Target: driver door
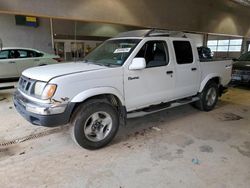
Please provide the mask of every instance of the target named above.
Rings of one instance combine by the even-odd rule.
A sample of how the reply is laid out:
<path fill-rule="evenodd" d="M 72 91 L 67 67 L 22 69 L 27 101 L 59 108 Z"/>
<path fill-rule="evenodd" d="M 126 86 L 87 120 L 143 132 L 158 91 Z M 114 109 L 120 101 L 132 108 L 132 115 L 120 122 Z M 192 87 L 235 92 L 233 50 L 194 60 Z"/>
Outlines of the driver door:
<path fill-rule="evenodd" d="M 169 60 L 167 44 L 166 41 L 160 41 L 147 41 L 142 47 L 138 53 L 135 57 L 140 57 L 145 58 L 146 62 L 146 68 L 141 70 L 129 70 L 125 71 L 124 80 L 124 88 L 126 105 L 128 111 L 138 109 L 170 100 L 173 98 L 174 83 L 175 79 L 173 72 L 174 70 L 173 63 Z"/>
<path fill-rule="evenodd" d="M 9 50 L 2 50 L 0 53 L 0 78 L 16 78 L 18 77 L 18 73 L 15 61 L 12 60 L 14 59 L 10 59 L 9 56 Z"/>

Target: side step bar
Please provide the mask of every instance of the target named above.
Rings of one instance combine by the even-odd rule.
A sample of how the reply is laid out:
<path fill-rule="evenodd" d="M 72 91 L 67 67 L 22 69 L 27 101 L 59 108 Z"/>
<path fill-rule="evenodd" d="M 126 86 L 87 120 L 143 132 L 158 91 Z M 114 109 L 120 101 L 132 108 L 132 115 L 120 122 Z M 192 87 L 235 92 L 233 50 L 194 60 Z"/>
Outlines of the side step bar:
<path fill-rule="evenodd" d="M 162 103 L 158 105 L 153 105 L 146 108 L 144 108 L 140 110 L 132 111 L 127 113 L 127 118 L 131 118 L 140 117 L 157 112 L 168 109 L 183 105 L 194 102 L 199 100 L 199 97 L 195 96 L 197 97 L 192 97 L 179 100 L 171 102 L 166 103 Z"/>

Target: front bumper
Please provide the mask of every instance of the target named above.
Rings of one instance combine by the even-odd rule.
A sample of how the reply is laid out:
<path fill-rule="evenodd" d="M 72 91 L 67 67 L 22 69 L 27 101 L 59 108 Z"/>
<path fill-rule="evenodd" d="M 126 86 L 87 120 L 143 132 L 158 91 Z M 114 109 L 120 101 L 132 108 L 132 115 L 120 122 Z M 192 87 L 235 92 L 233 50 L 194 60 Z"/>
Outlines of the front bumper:
<path fill-rule="evenodd" d="M 243 83 L 250 83 L 250 71 L 242 71 L 242 73 L 233 73 L 232 76 L 232 82 Z"/>
<path fill-rule="evenodd" d="M 71 114 L 75 105 L 75 103 L 71 103 L 57 104 L 58 105 L 52 104 L 43 104 L 35 102 L 32 101 L 26 98 L 17 90 L 14 94 L 13 101 L 14 101 L 14 105 L 16 109 L 26 120 L 35 125 L 45 126 L 46 127 L 53 127 L 66 124 L 69 122 Z"/>

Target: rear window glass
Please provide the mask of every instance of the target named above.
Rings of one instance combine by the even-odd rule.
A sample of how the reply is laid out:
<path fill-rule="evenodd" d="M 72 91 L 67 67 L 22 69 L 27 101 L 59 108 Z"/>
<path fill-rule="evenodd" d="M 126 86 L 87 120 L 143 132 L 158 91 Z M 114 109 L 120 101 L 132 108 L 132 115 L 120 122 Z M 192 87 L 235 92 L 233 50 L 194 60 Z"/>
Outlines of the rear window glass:
<path fill-rule="evenodd" d="M 35 52 L 35 57 L 40 57 L 44 56 L 44 54 L 39 52 Z"/>
<path fill-rule="evenodd" d="M 28 56 L 28 54 L 26 50 L 18 50 L 19 56 L 19 58 L 27 58 Z"/>
<path fill-rule="evenodd" d="M 177 62 L 177 64 L 188 64 L 193 62 L 193 56 L 192 49 L 191 45 L 189 41 L 173 41 L 174 48 Z"/>

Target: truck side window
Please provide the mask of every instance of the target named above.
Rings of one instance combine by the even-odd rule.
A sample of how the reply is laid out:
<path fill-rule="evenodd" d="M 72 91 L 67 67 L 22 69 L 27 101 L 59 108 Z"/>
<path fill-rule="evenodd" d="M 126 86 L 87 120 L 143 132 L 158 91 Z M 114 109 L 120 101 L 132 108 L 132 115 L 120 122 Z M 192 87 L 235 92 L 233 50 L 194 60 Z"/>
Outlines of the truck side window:
<path fill-rule="evenodd" d="M 189 41 L 173 41 L 174 48 L 177 62 L 177 64 L 188 64 L 193 62 L 193 54 L 191 45 Z"/>
<path fill-rule="evenodd" d="M 163 66 L 167 65 L 169 60 L 168 61 L 167 47 L 166 42 L 162 41 L 149 41 L 144 44 L 144 45 L 140 50 L 136 56 L 136 57 L 140 57 L 145 58 L 146 62 L 146 68 L 156 67 Z"/>

